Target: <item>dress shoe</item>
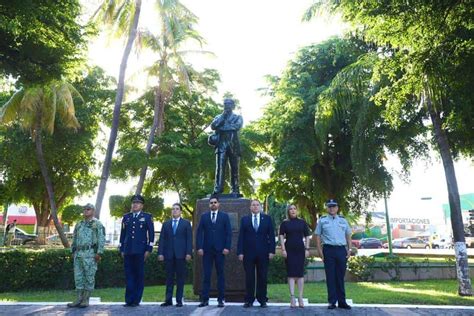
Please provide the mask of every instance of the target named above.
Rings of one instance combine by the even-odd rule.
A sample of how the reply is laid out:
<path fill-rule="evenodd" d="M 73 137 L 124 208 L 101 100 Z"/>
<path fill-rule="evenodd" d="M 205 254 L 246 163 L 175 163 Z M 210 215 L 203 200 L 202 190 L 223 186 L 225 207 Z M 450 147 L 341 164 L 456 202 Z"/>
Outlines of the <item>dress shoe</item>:
<path fill-rule="evenodd" d="M 266 302 L 264 302 L 260 304 L 260 307 L 263 308 L 267 308 L 268 306 Z"/>
<path fill-rule="evenodd" d="M 330 304 L 329 306 L 328 304 L 328 309 L 335 309 L 336 307 L 336 305 L 334 304 Z"/>
<path fill-rule="evenodd" d="M 209 305 L 208 301 L 204 301 L 202 302 L 197 306 L 200 307 L 204 307 Z"/>
<path fill-rule="evenodd" d="M 130 303 L 131 304 L 127 303 L 122 305 L 124 306 L 122 307 L 132 307 L 132 304 Z"/>
<path fill-rule="evenodd" d="M 131 303 L 131 307 L 137 307 L 141 304 L 137 303 L 133 303 L 132 305 Z"/>
<path fill-rule="evenodd" d="M 344 304 L 338 304 L 338 308 L 340 308 L 350 310 L 351 308 L 351 306 L 346 303 L 342 303 Z"/>
<path fill-rule="evenodd" d="M 172 306 L 172 303 L 170 302 L 165 302 L 160 305 L 162 307 Z"/>
<path fill-rule="evenodd" d="M 218 301 L 218 303 L 217 307 L 221 308 L 224 307 L 224 302 L 222 301 Z"/>
<path fill-rule="evenodd" d="M 252 307 L 253 304 L 248 302 L 245 302 L 243 305 L 244 308 L 247 308 Z"/>
<path fill-rule="evenodd" d="M 183 307 L 183 303 L 182 302 L 178 302 L 175 306 L 178 307 Z"/>

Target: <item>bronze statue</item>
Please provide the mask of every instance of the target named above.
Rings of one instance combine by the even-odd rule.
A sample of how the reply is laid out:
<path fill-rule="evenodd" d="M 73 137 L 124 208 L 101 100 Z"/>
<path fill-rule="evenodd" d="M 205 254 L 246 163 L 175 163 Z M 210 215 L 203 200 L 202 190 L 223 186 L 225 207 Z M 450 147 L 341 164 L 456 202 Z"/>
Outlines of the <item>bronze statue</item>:
<path fill-rule="evenodd" d="M 215 184 L 213 195 L 218 194 L 222 194 L 224 185 L 227 164 L 230 163 L 231 183 L 231 195 L 240 196 L 239 181 L 239 167 L 241 151 L 240 150 L 240 143 L 238 133 L 244 123 L 241 116 L 232 112 L 235 107 L 235 102 L 231 99 L 224 99 L 224 109 L 223 113 L 215 117 L 211 124 L 211 128 L 216 132 L 209 137 L 209 144 L 215 147 L 216 161 Z"/>

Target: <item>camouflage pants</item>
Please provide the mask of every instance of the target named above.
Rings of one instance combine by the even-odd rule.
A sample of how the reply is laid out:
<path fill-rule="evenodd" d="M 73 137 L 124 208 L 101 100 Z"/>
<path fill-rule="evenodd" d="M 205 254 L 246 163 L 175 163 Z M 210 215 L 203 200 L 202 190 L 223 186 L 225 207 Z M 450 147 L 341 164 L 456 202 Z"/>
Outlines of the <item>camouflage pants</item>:
<path fill-rule="evenodd" d="M 86 254 L 78 253 L 76 252 L 74 259 L 74 271 L 75 285 L 76 289 L 81 290 L 86 290 L 93 291 L 95 284 L 95 276 L 97 269 L 97 264 L 94 258 L 94 255 Z"/>

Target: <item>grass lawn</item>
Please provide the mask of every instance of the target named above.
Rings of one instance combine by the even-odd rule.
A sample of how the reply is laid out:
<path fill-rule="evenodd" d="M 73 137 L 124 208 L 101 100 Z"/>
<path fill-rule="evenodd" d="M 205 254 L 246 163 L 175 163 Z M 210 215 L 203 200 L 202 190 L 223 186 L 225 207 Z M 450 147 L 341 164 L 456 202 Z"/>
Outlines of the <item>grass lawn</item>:
<path fill-rule="evenodd" d="M 457 295 L 457 280 L 430 280 L 428 281 L 404 282 L 368 282 L 346 283 L 347 298 L 353 299 L 353 303 L 396 304 L 441 305 L 474 305 L 474 297 L 461 297 Z M 41 291 L 0 293 L 0 301 L 38 301 L 65 302 L 73 300 L 75 296 L 74 291 Z M 326 290 L 325 283 L 306 283 L 304 296 L 308 298 L 310 303 L 326 303 Z M 124 288 L 107 288 L 95 290 L 92 296 L 101 297 L 101 302 L 122 302 L 124 298 Z M 290 299 L 287 284 L 270 284 L 268 288 L 270 302 L 286 302 Z M 143 300 L 147 302 L 161 302 L 164 298 L 165 286 L 149 286 L 145 288 Z M 196 300 L 199 298 L 193 294 L 191 285 L 185 285 L 185 296 L 188 301 Z"/>

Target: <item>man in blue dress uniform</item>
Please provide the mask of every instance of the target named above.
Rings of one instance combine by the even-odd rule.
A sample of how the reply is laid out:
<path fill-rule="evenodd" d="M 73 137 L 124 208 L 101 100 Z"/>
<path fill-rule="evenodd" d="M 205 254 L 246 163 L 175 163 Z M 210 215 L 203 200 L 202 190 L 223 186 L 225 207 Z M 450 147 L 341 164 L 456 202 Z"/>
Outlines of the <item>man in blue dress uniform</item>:
<path fill-rule="evenodd" d="M 151 214 L 142 211 L 145 201 L 141 195 L 135 195 L 131 197 L 132 207 L 132 212 L 123 215 L 122 222 L 119 249 L 124 260 L 124 264 L 126 279 L 126 290 L 125 297 L 126 307 L 135 307 L 139 305 L 142 298 L 144 286 L 144 262 L 152 251 L 154 243 L 154 226 Z"/>
<path fill-rule="evenodd" d="M 219 201 L 217 197 L 213 196 L 209 200 L 210 211 L 202 214 L 200 220 L 197 230 L 196 237 L 196 247 L 198 255 L 203 257 L 203 279 L 201 297 L 201 302 L 198 307 L 208 306 L 212 268 L 215 264 L 217 275 L 218 303 L 217 307 L 224 307 L 225 285 L 224 268 L 225 256 L 228 255 L 231 248 L 232 230 L 229 215 L 224 212 L 219 210 Z"/>
<path fill-rule="evenodd" d="M 351 237 L 351 228 L 347 221 L 344 217 L 337 214 L 338 210 L 338 204 L 336 200 L 331 199 L 326 202 L 328 216 L 322 216 L 319 220 L 315 231 L 317 248 L 321 258 L 324 263 L 328 296 L 328 309 L 332 309 L 336 308 L 336 300 L 339 308 L 346 309 L 352 309 L 346 302 L 344 280 L 348 258 L 350 257 Z M 321 248 L 321 242 L 323 245 Z"/>

